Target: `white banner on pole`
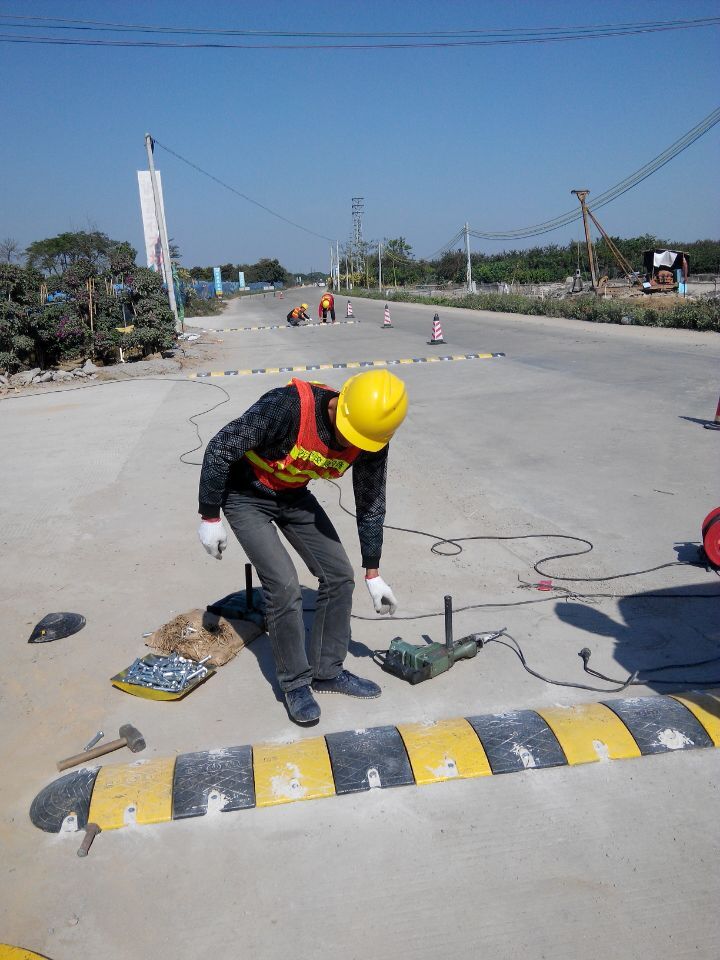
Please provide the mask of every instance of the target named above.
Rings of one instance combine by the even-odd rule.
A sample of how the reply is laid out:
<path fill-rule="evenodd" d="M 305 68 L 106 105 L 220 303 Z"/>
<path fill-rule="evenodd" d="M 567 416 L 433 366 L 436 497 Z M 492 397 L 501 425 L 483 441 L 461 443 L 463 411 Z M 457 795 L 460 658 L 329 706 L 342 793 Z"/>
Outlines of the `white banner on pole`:
<path fill-rule="evenodd" d="M 162 273 L 167 284 L 168 280 L 164 266 L 160 235 L 155 208 L 150 171 L 137 171 L 147 263 L 148 267 Z M 156 170 L 156 179 L 159 195 L 161 214 L 164 219 L 164 207 L 161 176 L 160 172 Z"/>

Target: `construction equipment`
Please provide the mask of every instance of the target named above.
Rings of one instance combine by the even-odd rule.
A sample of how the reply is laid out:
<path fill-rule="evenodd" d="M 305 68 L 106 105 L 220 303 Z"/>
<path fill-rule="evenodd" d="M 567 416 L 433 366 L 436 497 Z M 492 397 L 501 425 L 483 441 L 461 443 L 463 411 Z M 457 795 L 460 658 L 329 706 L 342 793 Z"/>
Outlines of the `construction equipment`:
<path fill-rule="evenodd" d="M 129 724 L 124 724 L 119 729 L 119 738 L 58 762 L 57 767 L 59 771 L 84 763 L 126 746 L 134 753 L 144 750 L 146 746 L 145 740 L 137 728 Z"/>
<path fill-rule="evenodd" d="M 589 264 L 592 280 L 592 286 L 596 291 L 601 285 L 601 280 L 598 275 L 597 263 L 591 240 L 588 218 L 592 221 L 604 239 L 616 261 L 631 284 L 638 284 L 640 280 L 638 273 L 632 269 L 630 264 L 620 251 L 592 212 L 587 206 L 585 200 L 591 191 L 585 190 L 573 190 L 570 192 L 577 196 L 580 203 L 586 240 Z M 607 283 L 607 277 L 603 281 Z"/>
<path fill-rule="evenodd" d="M 708 514 L 704 520 L 702 526 L 702 535 L 703 543 L 702 552 L 706 561 L 716 570 L 720 570 L 720 507 L 717 507 Z"/>
<path fill-rule="evenodd" d="M 447 671 L 459 660 L 473 658 L 484 643 L 503 634 L 505 629 L 491 633 L 479 633 L 471 634 L 455 642 L 453 638 L 452 613 L 452 597 L 447 594 L 444 598 L 445 626 L 445 643 L 432 642 L 423 646 L 410 644 L 398 638 L 393 639 L 382 663 L 382 669 L 414 685 L 437 676 Z"/>

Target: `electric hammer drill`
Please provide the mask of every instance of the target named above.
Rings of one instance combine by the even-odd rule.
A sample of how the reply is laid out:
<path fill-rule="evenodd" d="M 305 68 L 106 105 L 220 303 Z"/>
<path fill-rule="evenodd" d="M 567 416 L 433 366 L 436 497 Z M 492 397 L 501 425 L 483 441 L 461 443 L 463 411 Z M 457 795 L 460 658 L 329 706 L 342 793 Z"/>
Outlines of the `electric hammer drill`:
<path fill-rule="evenodd" d="M 414 685 L 437 676 L 451 668 L 457 660 L 474 658 L 479 648 L 487 641 L 501 635 L 505 629 L 492 633 L 481 633 L 471 634 L 454 643 L 452 621 L 452 596 L 444 596 L 445 614 L 445 644 L 435 642 L 422 646 L 414 645 L 397 638 L 393 639 L 382 664 L 382 669 L 405 680 Z"/>

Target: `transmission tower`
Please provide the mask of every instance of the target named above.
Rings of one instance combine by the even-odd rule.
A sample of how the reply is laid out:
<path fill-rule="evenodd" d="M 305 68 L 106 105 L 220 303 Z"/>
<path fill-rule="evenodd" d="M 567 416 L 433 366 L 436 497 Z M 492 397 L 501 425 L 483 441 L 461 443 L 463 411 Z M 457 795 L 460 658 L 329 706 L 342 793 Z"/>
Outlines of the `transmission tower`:
<path fill-rule="evenodd" d="M 351 256 L 352 268 L 353 273 L 365 274 L 365 253 L 362 229 L 362 218 L 364 210 L 364 198 L 360 197 L 352 197 L 352 231 L 351 248 L 352 252 Z"/>

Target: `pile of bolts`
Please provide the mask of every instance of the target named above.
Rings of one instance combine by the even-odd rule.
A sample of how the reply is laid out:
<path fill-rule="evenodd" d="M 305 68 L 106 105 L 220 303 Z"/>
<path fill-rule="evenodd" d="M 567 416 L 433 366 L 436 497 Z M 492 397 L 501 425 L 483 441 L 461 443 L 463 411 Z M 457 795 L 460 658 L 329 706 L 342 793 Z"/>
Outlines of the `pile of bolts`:
<path fill-rule="evenodd" d="M 185 658 L 177 654 L 166 656 L 150 655 L 142 659 L 136 658 L 132 665 L 127 669 L 124 680 L 132 684 L 169 692 L 179 692 L 183 690 L 197 677 L 204 677 L 209 671 L 204 664 L 212 658 L 208 656 L 200 661 Z"/>

